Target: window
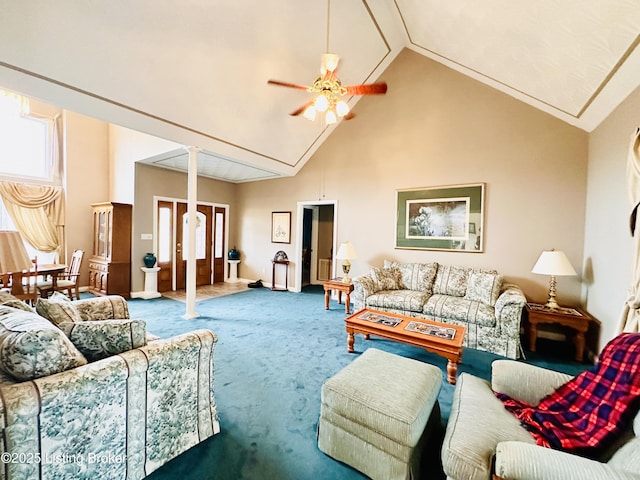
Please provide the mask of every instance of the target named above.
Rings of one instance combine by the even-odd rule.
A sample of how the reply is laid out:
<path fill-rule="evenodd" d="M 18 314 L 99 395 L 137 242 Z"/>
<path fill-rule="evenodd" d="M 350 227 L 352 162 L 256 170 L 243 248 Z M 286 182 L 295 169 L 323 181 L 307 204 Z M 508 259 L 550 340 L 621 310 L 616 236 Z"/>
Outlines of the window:
<path fill-rule="evenodd" d="M 58 167 L 54 153 L 55 139 L 55 133 L 54 118 L 35 112 L 31 113 L 28 99 L 16 94 L 0 89 L 0 180 L 38 184 L 61 184 L 61 178 L 58 172 Z M 31 258 L 37 258 L 39 263 L 53 263 L 56 253 L 46 253 L 35 250 L 28 242 L 24 243 Z M 17 230 L 4 205 L 0 197 L 0 229 Z"/>
<path fill-rule="evenodd" d="M 0 94 L 0 175 L 16 179 L 47 182 L 52 183 L 55 179 L 53 148 L 53 119 L 40 117 L 33 115 L 25 115 L 16 109 Z"/>

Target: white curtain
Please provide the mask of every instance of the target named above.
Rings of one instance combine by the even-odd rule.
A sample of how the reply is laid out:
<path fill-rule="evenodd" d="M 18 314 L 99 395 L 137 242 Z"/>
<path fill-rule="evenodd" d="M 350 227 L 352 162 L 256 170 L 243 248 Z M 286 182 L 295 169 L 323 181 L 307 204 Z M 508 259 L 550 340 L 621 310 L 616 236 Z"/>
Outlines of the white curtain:
<path fill-rule="evenodd" d="M 627 163 L 627 186 L 630 205 L 632 210 L 630 216 L 630 228 L 633 239 L 633 246 L 632 283 L 629 289 L 629 294 L 623 308 L 619 326 L 619 332 L 640 332 L 640 227 L 637 223 L 640 206 L 640 127 L 632 136 L 629 149 Z"/>
<path fill-rule="evenodd" d="M 33 247 L 42 252 L 60 252 L 62 244 L 62 237 L 61 233 L 63 209 L 63 201 L 62 188 L 55 186 L 33 185 L 8 182 L 0 182 L 0 194 L 7 210 L 17 228 L 24 237 Z"/>

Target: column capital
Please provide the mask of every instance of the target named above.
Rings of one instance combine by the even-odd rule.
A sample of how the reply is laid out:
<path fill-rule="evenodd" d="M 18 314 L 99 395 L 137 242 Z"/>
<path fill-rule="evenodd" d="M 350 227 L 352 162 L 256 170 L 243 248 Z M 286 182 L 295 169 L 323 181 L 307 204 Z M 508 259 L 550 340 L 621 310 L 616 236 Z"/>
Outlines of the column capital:
<path fill-rule="evenodd" d="M 194 146 L 188 145 L 190 146 L 184 146 L 185 150 L 187 150 L 189 154 L 196 154 L 201 152 L 204 150 L 200 147 Z"/>

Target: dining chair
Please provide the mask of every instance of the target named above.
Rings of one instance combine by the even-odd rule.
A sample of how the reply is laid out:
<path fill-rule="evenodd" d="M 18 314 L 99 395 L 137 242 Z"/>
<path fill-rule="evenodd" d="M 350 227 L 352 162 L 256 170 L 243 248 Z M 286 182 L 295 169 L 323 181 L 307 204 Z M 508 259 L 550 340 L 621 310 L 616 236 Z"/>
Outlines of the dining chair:
<path fill-rule="evenodd" d="M 7 291 L 17 298 L 32 306 L 35 306 L 38 296 L 38 275 L 37 266 L 34 260 L 34 268 L 30 270 L 25 270 L 8 274 L 3 274 L 2 277 L 3 291 Z"/>
<path fill-rule="evenodd" d="M 68 269 L 60 273 L 52 275 L 51 279 L 38 284 L 38 288 L 41 296 L 46 298 L 54 291 L 59 291 L 66 294 L 71 300 L 79 299 L 79 282 L 80 268 L 84 254 L 83 250 L 78 249 L 73 252 Z"/>

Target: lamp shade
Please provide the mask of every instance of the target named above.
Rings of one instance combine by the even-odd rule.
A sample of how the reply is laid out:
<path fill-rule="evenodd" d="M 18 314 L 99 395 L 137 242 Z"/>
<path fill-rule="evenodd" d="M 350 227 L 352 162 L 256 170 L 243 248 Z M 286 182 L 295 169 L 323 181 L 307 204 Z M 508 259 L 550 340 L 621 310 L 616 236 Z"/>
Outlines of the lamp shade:
<path fill-rule="evenodd" d="M 31 260 L 26 250 L 21 235 L 16 231 L 0 231 L 0 273 L 5 273 L 20 272 L 24 270 L 29 270 L 32 266 Z"/>
<path fill-rule="evenodd" d="M 532 273 L 556 276 L 572 276 L 577 274 L 564 252 L 555 250 L 548 250 L 542 252 L 532 270 Z"/>
<path fill-rule="evenodd" d="M 341 244 L 336 255 L 336 258 L 341 259 L 346 259 L 348 260 L 357 258 L 357 254 L 351 242 L 347 241 Z"/>

